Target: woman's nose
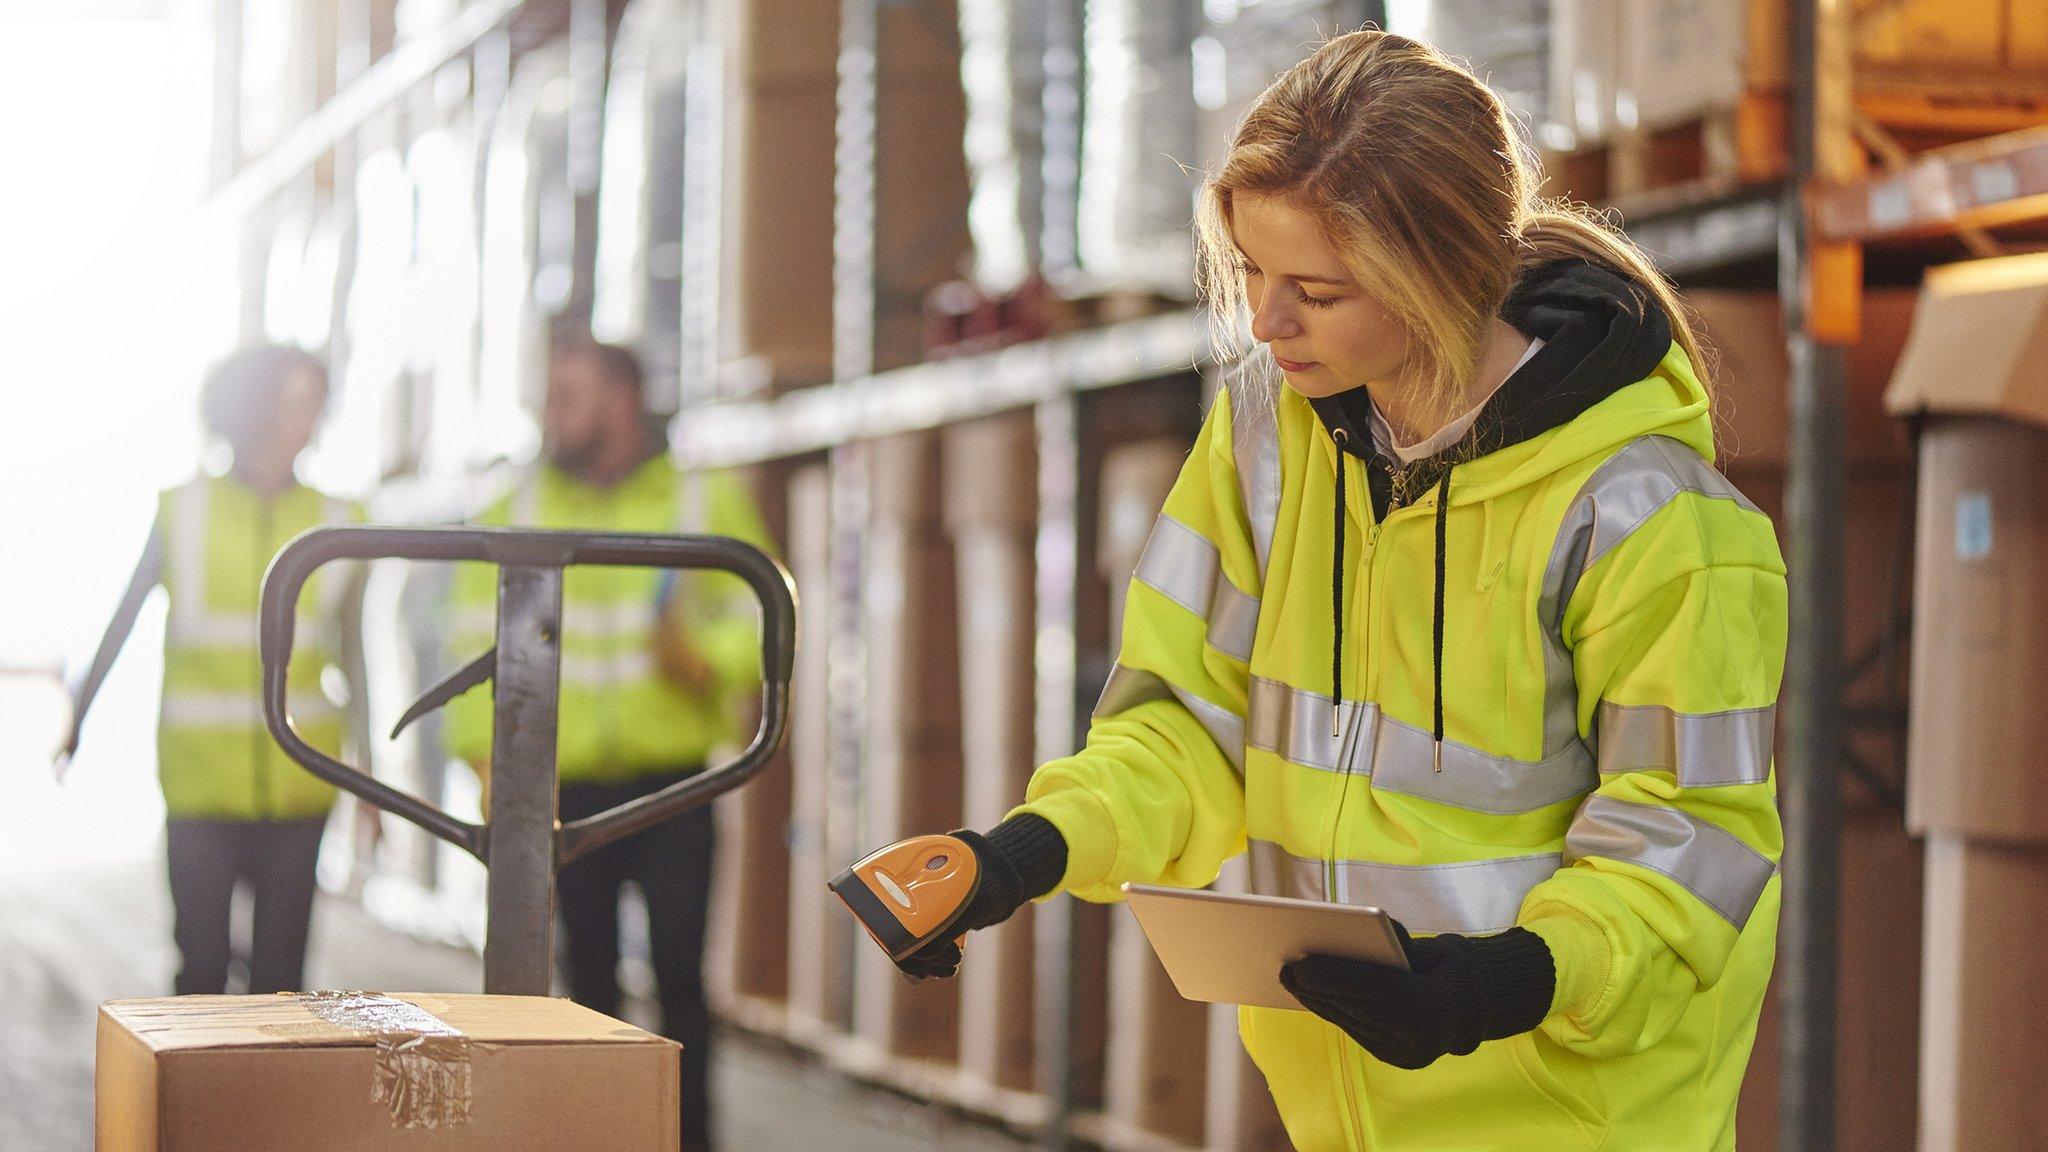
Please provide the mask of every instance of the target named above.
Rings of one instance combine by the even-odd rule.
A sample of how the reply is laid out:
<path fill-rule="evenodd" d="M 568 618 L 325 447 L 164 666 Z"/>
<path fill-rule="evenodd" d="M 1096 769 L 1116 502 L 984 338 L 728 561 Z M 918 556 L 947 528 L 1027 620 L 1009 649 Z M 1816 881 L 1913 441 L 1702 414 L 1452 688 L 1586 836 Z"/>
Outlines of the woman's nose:
<path fill-rule="evenodd" d="M 1298 326 L 1293 319 L 1275 299 L 1273 293 L 1269 292 L 1258 299 L 1252 317 L 1252 334 L 1255 340 L 1265 343 L 1298 335 Z"/>

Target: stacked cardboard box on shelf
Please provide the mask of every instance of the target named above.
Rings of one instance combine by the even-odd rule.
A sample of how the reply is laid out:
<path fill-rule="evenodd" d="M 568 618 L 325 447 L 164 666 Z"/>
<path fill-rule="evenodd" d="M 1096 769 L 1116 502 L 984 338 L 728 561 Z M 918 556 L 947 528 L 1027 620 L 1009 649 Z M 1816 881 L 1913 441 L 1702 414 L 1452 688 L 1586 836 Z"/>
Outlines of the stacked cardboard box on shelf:
<path fill-rule="evenodd" d="M 863 627 L 867 657 L 866 723 L 860 803 L 863 836 L 873 845 L 961 825 L 961 715 L 955 557 L 941 520 L 939 435 L 912 432 L 869 444 L 870 513 L 863 551 Z M 856 949 L 853 1019 L 855 1036 L 872 1054 L 952 1063 L 958 1048 L 958 986 L 956 981 L 907 982 L 884 952 L 870 945 Z"/>
<path fill-rule="evenodd" d="M 1885 399 L 1889 408 L 1925 422 L 1921 442 L 1908 791 L 1910 825 L 1928 839 L 1919 1130 L 1921 1152 L 2036 1148 L 2048 1116 L 2048 1067 L 2035 1040 L 2048 1025 L 2048 1002 L 2038 970 L 2048 939 L 2048 748 L 2039 691 L 2048 680 L 2048 615 L 2041 592 L 2048 565 L 2048 254 L 1971 262 L 1930 271 L 1909 344 Z"/>
<path fill-rule="evenodd" d="M 1550 154 L 1551 191 L 1596 201 L 1697 182 L 1724 191 L 1732 185 L 1778 179 L 1786 171 L 1791 7 L 1783 0 L 1553 0 L 1548 115 L 1537 135 Z M 1842 6 L 1859 113 L 1912 147 L 2048 121 L 2048 18 L 2038 4 L 2009 4 L 1996 0 L 1905 0 L 1899 3 Z"/>
<path fill-rule="evenodd" d="M 790 754 L 792 784 L 788 920 L 789 1026 L 794 1034 L 812 1039 L 847 1032 L 851 1024 L 849 967 L 852 963 L 858 928 L 826 886 L 835 873 L 859 855 L 851 802 L 835 796 L 826 697 L 832 583 L 829 562 L 830 532 L 830 480 L 826 466 L 814 465 L 795 473 L 789 486 L 788 565 L 799 590 L 799 648 L 791 691 Z"/>
<path fill-rule="evenodd" d="M 946 432 L 944 451 L 944 516 L 956 557 L 961 696 L 972 703 L 962 721 L 963 823 L 986 832 L 1022 801 L 1034 764 L 1035 637 L 1034 588 L 1038 480 L 1033 419 L 1026 411 L 955 427 Z M 960 1062 L 962 1071 L 981 1087 L 1029 1091 L 1034 1073 L 1033 916 L 1029 906 L 1003 924 L 974 934 L 959 977 L 961 1004 Z"/>

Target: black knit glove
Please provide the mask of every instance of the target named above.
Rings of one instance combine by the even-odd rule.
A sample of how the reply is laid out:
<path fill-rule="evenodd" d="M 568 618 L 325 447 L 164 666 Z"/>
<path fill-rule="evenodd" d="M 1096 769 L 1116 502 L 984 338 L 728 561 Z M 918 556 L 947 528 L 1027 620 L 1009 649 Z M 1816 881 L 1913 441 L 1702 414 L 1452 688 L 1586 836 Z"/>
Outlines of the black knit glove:
<path fill-rule="evenodd" d="M 1282 966 L 1281 984 L 1309 1011 L 1344 1030 L 1354 1041 L 1383 1062 L 1405 1069 L 1422 1069 L 1444 1055 L 1468 1055 L 1482 1043 L 1535 1030 L 1547 1014 L 1555 991 L 1555 961 L 1542 938 L 1519 926 L 1489 938 L 1453 935 L 1413 938 L 1396 923 L 1413 971 L 1407 972 L 1363 961 L 1313 954 Z"/>
<path fill-rule="evenodd" d="M 965 830 L 949 833 L 969 845 L 976 857 L 980 878 L 976 893 L 944 939 L 935 941 L 897 962 L 900 969 L 913 980 L 954 977 L 962 958 L 962 949 L 956 941 L 965 932 L 995 925 L 1008 919 L 1025 903 L 1055 888 L 1066 868 L 1066 843 L 1056 827 L 1041 817 L 1020 812 L 984 835 Z"/>

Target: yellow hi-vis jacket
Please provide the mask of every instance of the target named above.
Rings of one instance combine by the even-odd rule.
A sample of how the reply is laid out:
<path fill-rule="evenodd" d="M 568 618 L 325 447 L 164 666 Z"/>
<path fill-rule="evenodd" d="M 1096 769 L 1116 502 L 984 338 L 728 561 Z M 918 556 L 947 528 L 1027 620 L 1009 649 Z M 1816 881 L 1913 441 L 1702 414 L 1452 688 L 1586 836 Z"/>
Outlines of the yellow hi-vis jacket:
<path fill-rule="evenodd" d="M 572 567 L 565 572 L 557 749 L 559 777 L 564 782 L 616 781 L 702 763 L 715 747 L 734 741 L 734 706 L 759 680 L 759 614 L 743 581 L 726 573 L 676 573 L 624 567 Z M 733 537 L 767 549 L 766 533 L 752 499 L 737 479 L 726 472 L 680 473 L 666 457 L 656 457 L 614 487 L 598 489 L 544 463 L 476 520 L 484 525 L 650 533 L 691 533 Z M 465 563 L 456 574 L 451 657 L 459 664 L 481 653 L 495 642 L 497 569 Z M 449 703 L 447 735 L 450 752 L 481 767 L 489 761 L 493 697 L 488 684 Z M 710 692 L 694 696 L 662 674 L 655 649 L 657 628 L 680 627 L 714 675 Z"/>
<path fill-rule="evenodd" d="M 166 556 L 161 578 L 169 599 L 158 732 L 159 775 L 168 813 L 171 817 L 253 820 L 317 817 L 330 809 L 336 790 L 285 757 L 262 722 L 259 605 L 263 577 L 273 556 L 296 535 L 317 526 L 361 519 L 359 508 L 298 485 L 273 495 L 257 492 L 231 476 L 201 477 L 161 494 L 157 522 Z M 301 597 L 288 680 L 288 709 L 299 732 L 315 747 L 338 757 L 342 741 L 342 712 L 321 692 L 320 673 L 335 661 L 338 599 L 346 580 L 339 566 L 330 566 L 312 578 Z"/>
<path fill-rule="evenodd" d="M 1781 841 L 1770 751 L 1787 628 L 1783 565 L 1770 522 L 1713 468 L 1708 396 L 1675 343 L 1653 372 L 1546 432 L 1455 467 L 1448 510 L 1431 491 L 1375 523 L 1363 462 L 1343 456 L 1308 401 L 1290 390 L 1243 413 L 1220 395 L 1156 525 L 1128 593 L 1122 650 L 1082 751 L 1038 770 L 1023 808 L 1056 824 L 1069 846 L 1063 888 L 1091 901 L 1117 900 L 1121 882 L 1209 885 L 1225 859 L 1249 848 L 1254 892 L 1380 906 L 1418 933 L 1490 934 L 1521 924 L 1550 945 L 1559 983 L 1541 1028 L 1410 1072 L 1380 1062 L 1308 1011 L 1241 1009 L 1240 1030 L 1299 1149 L 1349 1152 L 1732 1149 L 1735 1106 L 1775 951 Z M 1347 491 L 1345 698 L 1331 712 L 1333 488 L 1340 469 Z M 1439 547 L 1445 550 L 1441 644 L 1432 611 Z"/>

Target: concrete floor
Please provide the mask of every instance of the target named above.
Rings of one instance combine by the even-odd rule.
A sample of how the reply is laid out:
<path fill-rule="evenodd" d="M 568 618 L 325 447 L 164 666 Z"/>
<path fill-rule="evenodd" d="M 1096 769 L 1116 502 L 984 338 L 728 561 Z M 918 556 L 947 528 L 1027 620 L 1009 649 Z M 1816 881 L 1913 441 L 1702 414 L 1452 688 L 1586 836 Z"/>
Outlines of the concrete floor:
<path fill-rule="evenodd" d="M 165 994 L 172 968 L 168 902 L 156 845 L 137 840 L 117 850 L 94 853 L 54 849 L 24 854 L 17 838 L 13 852 L 0 847 L 0 1152 L 83 1152 L 92 1146 L 94 1010 L 102 999 Z M 735 1151 L 829 1148 L 851 1152 L 939 1148 L 979 1152 L 1017 1152 L 1027 1145 L 984 1126 L 848 1080 L 803 1057 L 741 1034 L 728 1034 L 714 1063 L 721 1146 Z M 468 950 L 425 943 L 380 927 L 347 900 L 323 897 L 316 913 L 308 982 L 314 987 L 473 990 L 481 987 L 479 960 Z M 0 830 L 47 827 L 52 812 L 37 813 L 35 796 L 48 792 L 0 786 Z"/>

